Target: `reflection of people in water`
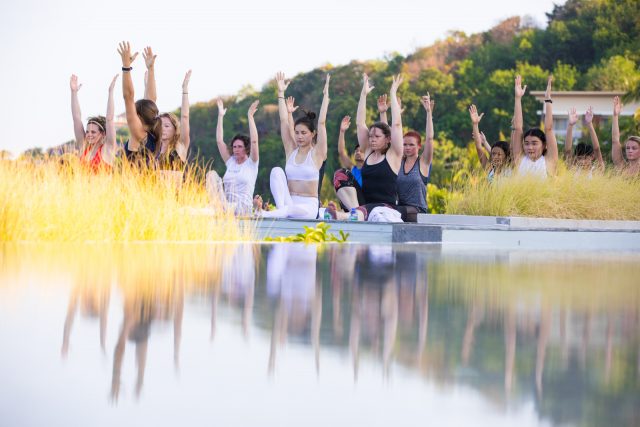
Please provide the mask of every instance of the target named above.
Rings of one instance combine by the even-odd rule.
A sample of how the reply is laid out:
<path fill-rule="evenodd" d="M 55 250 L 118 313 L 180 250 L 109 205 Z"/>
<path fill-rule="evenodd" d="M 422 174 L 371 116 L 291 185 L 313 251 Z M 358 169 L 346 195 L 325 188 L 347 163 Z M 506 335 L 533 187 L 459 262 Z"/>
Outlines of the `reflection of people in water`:
<path fill-rule="evenodd" d="M 101 282 L 106 277 L 97 277 L 93 283 L 101 283 L 93 286 L 84 283 L 75 287 L 71 293 L 64 325 L 63 340 L 61 351 L 62 357 L 65 358 L 68 354 L 69 349 L 71 332 L 76 312 L 79 304 L 81 313 L 85 316 L 90 317 L 98 317 L 100 324 L 100 344 L 104 353 L 105 349 L 107 322 L 110 294 L 109 284 Z"/>
<path fill-rule="evenodd" d="M 253 309 L 257 263 L 256 262 L 256 252 L 260 248 L 252 244 L 237 244 L 234 249 L 232 257 L 224 265 L 222 277 L 222 290 L 226 295 L 231 305 L 243 305 L 242 327 L 243 335 L 247 338 Z"/>
<path fill-rule="evenodd" d="M 276 301 L 277 307 L 275 311 L 268 368 L 269 373 L 274 374 L 277 347 L 286 342 L 287 334 L 304 335 L 309 331 L 316 356 L 316 369 L 318 369 L 320 323 L 322 311 L 322 299 L 321 286 L 316 279 L 317 246 L 300 243 L 274 245 L 268 256 L 267 265 L 267 293 L 269 297 Z"/>

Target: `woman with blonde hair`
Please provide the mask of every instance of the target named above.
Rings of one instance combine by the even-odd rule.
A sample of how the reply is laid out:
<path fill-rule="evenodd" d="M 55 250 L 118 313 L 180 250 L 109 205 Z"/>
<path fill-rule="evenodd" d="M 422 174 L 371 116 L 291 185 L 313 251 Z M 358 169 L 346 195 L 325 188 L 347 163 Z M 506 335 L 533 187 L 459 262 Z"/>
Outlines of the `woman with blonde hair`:
<path fill-rule="evenodd" d="M 612 159 L 616 168 L 624 174 L 630 176 L 640 176 L 640 136 L 629 136 L 625 143 L 624 151 L 626 155 L 626 160 L 624 159 L 622 146 L 620 142 L 619 120 L 619 116 L 622 109 L 622 103 L 617 95 L 614 99 L 614 103 L 612 123 Z"/>

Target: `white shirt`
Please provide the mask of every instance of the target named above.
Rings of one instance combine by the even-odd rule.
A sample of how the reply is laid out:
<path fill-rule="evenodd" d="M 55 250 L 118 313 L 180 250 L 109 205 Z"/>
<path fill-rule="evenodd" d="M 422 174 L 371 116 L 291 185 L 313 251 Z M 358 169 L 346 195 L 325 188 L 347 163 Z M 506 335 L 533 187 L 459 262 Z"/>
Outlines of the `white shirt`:
<path fill-rule="evenodd" d="M 524 155 L 521 160 L 518 169 L 518 174 L 521 175 L 528 175 L 528 174 L 542 178 L 547 178 L 547 170 L 546 161 L 544 156 L 542 156 L 535 161 L 532 161 L 528 156 Z"/>
<path fill-rule="evenodd" d="M 241 165 L 237 163 L 233 155 L 226 161 L 226 171 L 223 177 L 225 195 L 229 203 L 234 203 L 236 213 L 247 214 L 251 212 L 253 198 L 253 194 L 258 173 L 258 162 L 254 162 L 249 156 Z"/>

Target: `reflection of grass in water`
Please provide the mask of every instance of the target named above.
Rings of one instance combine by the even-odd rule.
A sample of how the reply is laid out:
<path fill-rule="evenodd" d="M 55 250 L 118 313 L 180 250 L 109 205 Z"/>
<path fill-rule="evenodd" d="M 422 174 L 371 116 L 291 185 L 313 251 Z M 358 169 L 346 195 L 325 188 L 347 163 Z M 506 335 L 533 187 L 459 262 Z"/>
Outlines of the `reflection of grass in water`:
<path fill-rule="evenodd" d="M 213 206 L 217 216 L 193 214 L 194 209 L 210 207 L 210 202 L 203 183 L 192 173 L 188 174 L 178 191 L 174 180 L 163 178 L 154 170 L 139 171 L 126 165 L 116 169 L 113 173 L 92 174 L 79 165 L 74 157 L 62 167 L 57 161 L 49 160 L 37 165 L 27 162 L 0 161 L 0 168 L 0 231 L 0 241 L 210 241 L 252 239 L 253 231 L 243 225 L 231 214 L 222 213 L 220 206 Z"/>
<path fill-rule="evenodd" d="M 491 260 L 487 262 L 446 260 L 430 269 L 430 281 L 439 284 L 433 290 L 435 297 L 461 299 L 470 303 L 477 302 L 496 308 L 507 308 L 517 304 L 531 304 L 547 303 L 554 306 L 596 311 L 607 311 L 619 309 L 629 309 L 636 310 L 640 305 L 640 287 L 637 282 L 640 275 L 640 256 L 624 255 L 618 258 L 602 256 L 590 258 L 574 258 L 548 253 L 548 259 L 524 257 L 520 260 Z"/>
<path fill-rule="evenodd" d="M 473 177 L 461 193 L 450 199 L 445 212 L 449 214 L 485 215 L 492 216 L 519 216 L 557 218 L 615 220 L 640 220 L 640 179 L 631 179 L 608 173 L 603 175 L 594 172 L 592 180 L 584 174 L 578 175 L 568 170 L 556 177 L 543 181 L 530 177 L 513 177 L 506 179 L 500 179 L 491 185 L 484 177 Z"/>

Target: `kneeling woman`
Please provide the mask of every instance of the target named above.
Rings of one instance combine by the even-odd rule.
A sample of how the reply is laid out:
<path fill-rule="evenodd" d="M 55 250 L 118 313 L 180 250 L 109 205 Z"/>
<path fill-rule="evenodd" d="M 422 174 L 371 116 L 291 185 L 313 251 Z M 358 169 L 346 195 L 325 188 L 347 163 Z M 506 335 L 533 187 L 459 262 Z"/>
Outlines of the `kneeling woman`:
<path fill-rule="evenodd" d="M 217 147 L 226 166 L 226 171 L 223 177 L 224 192 L 226 199 L 237 215 L 249 215 L 251 211 L 253 194 L 258 173 L 259 156 L 258 141 L 258 133 L 254 118 L 255 113 L 258 107 L 259 101 L 254 101 L 250 106 L 248 112 L 248 119 L 250 136 L 238 134 L 231 139 L 231 147 L 232 155 L 230 155 L 229 150 L 223 139 L 223 119 L 226 112 L 222 100 L 218 99 L 217 103 L 218 109 L 218 120 L 216 132 Z M 211 178 L 207 176 L 207 183 Z M 219 176 L 215 175 L 218 181 Z M 216 174 L 211 172 L 208 174 Z"/>
<path fill-rule="evenodd" d="M 278 167 L 272 169 L 270 176 L 270 187 L 276 206 L 275 210 L 261 212 L 262 217 L 285 218 L 316 219 L 318 212 L 318 191 L 319 171 L 327 155 L 327 144 L 326 119 L 329 101 L 328 95 L 330 76 L 327 76 L 323 92 L 323 99 L 318 120 L 318 128 L 316 132 L 315 120 L 315 113 L 309 112 L 295 121 L 293 139 L 290 132 L 287 107 L 285 101 L 284 93 L 290 82 L 286 81 L 283 73 L 278 73 L 276 77 L 278 88 L 278 102 L 282 139 L 285 151 L 286 159 L 285 171 Z M 256 209 L 260 210 L 260 203 L 255 203 Z"/>

